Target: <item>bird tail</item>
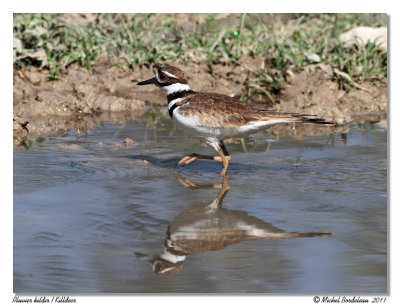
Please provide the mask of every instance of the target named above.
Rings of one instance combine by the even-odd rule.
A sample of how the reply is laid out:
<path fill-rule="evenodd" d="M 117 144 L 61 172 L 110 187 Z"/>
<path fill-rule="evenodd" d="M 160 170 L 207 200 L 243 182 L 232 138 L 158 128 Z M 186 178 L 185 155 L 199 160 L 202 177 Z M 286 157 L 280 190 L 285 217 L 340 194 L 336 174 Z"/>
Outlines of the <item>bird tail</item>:
<path fill-rule="evenodd" d="M 333 232 L 307 232 L 303 233 L 295 232 L 279 232 L 273 233 L 269 231 L 265 233 L 260 235 L 255 236 L 258 237 L 255 239 L 286 239 L 290 238 L 307 237 L 328 237 L 333 236 Z"/>
<path fill-rule="evenodd" d="M 334 122 L 328 121 L 322 118 L 311 118 L 309 117 L 314 117 L 317 115 L 302 114 L 290 113 L 286 113 L 288 122 L 308 123 L 320 124 L 327 125 L 336 125 L 336 123 Z"/>
<path fill-rule="evenodd" d="M 267 110 L 263 110 L 261 115 L 257 119 L 253 118 L 247 121 L 262 121 L 278 123 L 288 123 L 292 122 L 303 123 L 308 123 L 328 125 L 336 125 L 337 123 L 326 120 L 322 118 L 316 118 L 316 115 L 305 114 L 297 113 L 281 113 Z"/>
<path fill-rule="evenodd" d="M 308 118 L 309 115 L 304 115 L 299 118 L 300 120 L 295 122 L 310 123 L 320 124 L 329 125 L 336 125 L 336 123 L 334 122 L 328 121 L 324 119 L 320 118 Z"/>
<path fill-rule="evenodd" d="M 292 236 L 290 237 L 329 237 L 333 235 L 332 232 L 309 232 L 303 233 L 289 232 L 288 234 Z"/>

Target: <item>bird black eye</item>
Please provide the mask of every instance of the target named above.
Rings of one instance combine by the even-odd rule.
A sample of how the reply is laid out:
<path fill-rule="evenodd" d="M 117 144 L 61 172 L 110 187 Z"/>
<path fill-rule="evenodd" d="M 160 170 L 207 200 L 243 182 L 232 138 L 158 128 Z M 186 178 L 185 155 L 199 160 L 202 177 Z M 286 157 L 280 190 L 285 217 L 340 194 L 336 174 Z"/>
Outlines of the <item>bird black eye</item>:
<path fill-rule="evenodd" d="M 164 81 L 169 77 L 165 74 L 166 73 L 161 72 L 158 74 L 159 80 Z"/>

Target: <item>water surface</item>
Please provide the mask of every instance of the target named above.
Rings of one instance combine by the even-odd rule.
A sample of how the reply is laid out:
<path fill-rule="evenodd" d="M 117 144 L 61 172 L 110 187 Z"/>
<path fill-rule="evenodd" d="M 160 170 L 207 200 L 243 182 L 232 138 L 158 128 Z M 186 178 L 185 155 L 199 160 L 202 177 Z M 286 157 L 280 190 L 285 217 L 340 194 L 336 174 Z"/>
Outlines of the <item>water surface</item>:
<path fill-rule="evenodd" d="M 273 142 L 267 132 L 245 139 L 247 153 L 241 144 L 227 144 L 232 157 L 227 173 L 227 183 L 230 187 L 222 197 L 221 215 L 204 215 L 204 209 L 221 195 L 221 164 L 209 161 L 197 161 L 186 167 L 177 167 L 176 163 L 183 155 L 194 152 L 206 154 L 215 153 L 177 131 L 167 117 L 152 127 L 140 119 L 121 125 L 104 122 L 86 135 L 48 138 L 41 142 L 35 142 L 29 150 L 14 153 L 14 291 L 18 293 L 110 293 L 166 292 L 181 293 L 193 292 L 238 293 L 387 293 L 387 131 L 379 125 L 352 126 L 344 138 L 339 135 L 311 136 L 301 141 L 286 137 Z M 284 232 L 332 232 L 333 236 L 279 239 L 230 241 L 220 248 L 207 246 L 205 242 L 196 245 L 176 273 L 161 275 L 154 273 L 149 260 L 164 252 L 165 240 L 182 225 L 210 223 L 210 228 L 225 218 L 253 229 L 259 226 Z M 114 143 L 121 143 L 127 136 L 136 142 L 133 147 L 115 147 Z M 195 209 L 200 209 L 202 221 L 193 217 Z"/>

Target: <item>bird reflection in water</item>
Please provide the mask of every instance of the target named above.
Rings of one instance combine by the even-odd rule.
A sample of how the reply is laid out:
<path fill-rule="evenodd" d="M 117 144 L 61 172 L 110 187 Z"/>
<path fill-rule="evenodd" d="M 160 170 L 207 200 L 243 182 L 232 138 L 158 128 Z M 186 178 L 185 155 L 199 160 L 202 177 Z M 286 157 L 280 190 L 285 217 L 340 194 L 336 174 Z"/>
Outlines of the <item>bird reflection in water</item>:
<path fill-rule="evenodd" d="M 225 176 L 221 184 L 216 184 L 198 185 L 185 178 L 178 177 L 179 182 L 186 187 L 193 189 L 208 188 L 220 188 L 219 193 L 214 201 L 209 204 L 197 205 L 183 211 L 172 220 L 169 225 L 167 231 L 167 236 L 164 242 L 164 253 L 151 256 L 139 253 L 135 253 L 137 257 L 149 257 L 149 260 L 155 273 L 160 274 L 170 274 L 178 272 L 182 269 L 186 256 L 194 253 L 210 251 L 222 249 L 232 244 L 249 240 L 268 239 L 280 239 L 302 237 L 333 236 L 331 232 L 308 232 L 304 233 L 294 232 L 286 232 L 260 219 L 253 216 L 249 216 L 245 211 L 235 210 L 230 210 L 222 207 L 223 200 L 230 188 Z"/>

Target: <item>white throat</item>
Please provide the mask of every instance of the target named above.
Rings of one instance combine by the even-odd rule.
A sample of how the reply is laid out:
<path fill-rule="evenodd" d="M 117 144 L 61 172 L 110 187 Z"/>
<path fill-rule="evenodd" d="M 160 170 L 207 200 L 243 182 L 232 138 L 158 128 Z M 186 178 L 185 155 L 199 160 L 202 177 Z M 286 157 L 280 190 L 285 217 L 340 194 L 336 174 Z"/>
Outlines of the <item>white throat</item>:
<path fill-rule="evenodd" d="M 182 255 L 175 255 L 170 252 L 165 248 L 164 251 L 164 253 L 159 256 L 165 260 L 166 260 L 175 264 L 179 262 L 181 262 L 185 260 L 186 256 Z"/>
<path fill-rule="evenodd" d="M 167 86 L 163 86 L 162 89 L 167 93 L 165 94 L 170 95 L 176 92 L 187 91 L 191 90 L 188 84 L 176 83 L 175 83 Z"/>

